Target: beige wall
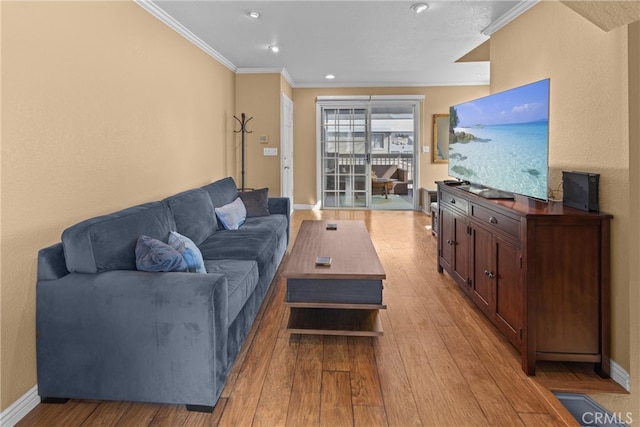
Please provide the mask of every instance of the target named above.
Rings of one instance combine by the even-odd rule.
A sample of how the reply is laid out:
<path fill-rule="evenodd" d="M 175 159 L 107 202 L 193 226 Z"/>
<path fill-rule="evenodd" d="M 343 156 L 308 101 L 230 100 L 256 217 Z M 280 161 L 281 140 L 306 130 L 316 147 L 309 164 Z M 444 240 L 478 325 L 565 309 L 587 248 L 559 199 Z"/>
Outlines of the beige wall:
<path fill-rule="evenodd" d="M 254 117 L 249 126 L 246 183 L 247 187 L 270 187 L 272 195 L 280 192 L 279 156 L 264 158 L 263 147 L 280 147 L 280 95 L 282 91 L 294 100 L 295 204 L 315 204 L 315 98 L 326 95 L 425 95 L 421 118 L 421 144 L 431 145 L 431 116 L 447 112 L 450 105 L 489 94 L 489 86 L 389 88 L 294 89 L 278 74 L 236 76 L 132 2 L 67 2 L 35 3 L 1 2 L 2 114 L 0 289 L 1 318 L 0 335 L 0 410 L 4 410 L 35 384 L 35 283 L 37 250 L 58 241 L 63 229 L 82 219 L 165 196 L 228 175 L 240 179 L 240 141 L 234 116 L 243 112 Z M 640 419 L 640 388 L 639 275 L 640 156 L 638 120 L 640 91 L 637 76 L 640 70 L 640 24 L 605 33 L 559 3 L 542 2 L 491 37 L 492 93 L 551 76 L 551 154 L 552 182 L 558 182 L 561 169 L 577 169 L 601 172 L 601 207 L 614 215 L 612 246 L 613 358 L 632 374 L 632 395 L 597 396 L 611 411 L 634 411 L 634 419 Z M 447 177 L 446 165 L 432 163 L 430 154 L 420 154 L 422 186 Z M 260 135 L 269 136 L 268 145 L 257 142 Z"/>
<path fill-rule="evenodd" d="M 640 119 L 640 78 L 640 21 L 630 25 L 628 30 L 629 62 L 629 140 L 630 144 L 629 173 L 630 188 L 628 196 L 630 201 L 629 244 L 629 298 L 628 303 L 630 314 L 630 320 L 627 326 L 630 334 L 630 367 L 632 380 L 633 394 L 629 398 L 623 397 L 619 399 L 614 396 L 598 396 L 599 400 L 606 402 L 615 401 L 611 406 L 615 405 L 621 408 L 627 406 L 633 411 L 635 419 L 635 425 L 640 424 L 640 396 L 638 390 L 640 386 L 640 336 L 638 332 L 640 323 L 640 264 L 636 261 L 640 259 Z M 635 406 L 627 405 L 630 401 L 635 402 Z"/>
<path fill-rule="evenodd" d="M 281 83 L 280 81 L 281 92 L 285 94 L 289 99 L 293 99 L 293 89 L 291 85 L 289 83 L 284 77 L 285 76 L 281 76 Z"/>
<path fill-rule="evenodd" d="M 233 144 L 234 74 L 132 2 L 2 2 L 2 121 L 1 196 L 2 212 L 1 235 L 1 383 L 0 410 L 4 410 L 36 384 L 35 311 L 36 256 L 39 249 L 59 241 L 62 230 L 82 219 L 166 196 L 235 173 L 230 148 Z"/>
<path fill-rule="evenodd" d="M 420 144 L 431 147 L 432 137 L 432 120 L 433 114 L 447 114 L 451 105 L 487 95 L 489 91 L 489 86 L 452 86 L 450 87 L 408 87 L 386 88 L 377 87 L 365 88 L 297 88 L 293 90 L 294 112 L 294 174 L 295 178 L 294 197 L 294 204 L 313 205 L 317 203 L 316 184 L 316 97 L 321 96 L 382 95 L 425 95 L 420 118 Z M 447 164 L 438 164 L 432 163 L 431 152 L 423 154 L 421 149 L 419 158 L 420 166 L 420 173 L 419 186 L 434 188 L 434 181 L 448 178 Z"/>
<path fill-rule="evenodd" d="M 269 187 L 269 195 L 280 195 L 280 137 L 281 113 L 280 108 L 282 91 L 291 92 L 290 86 L 283 88 L 283 79 L 280 73 L 270 74 L 240 74 L 236 76 L 236 104 L 238 118 L 243 111 L 248 117 L 254 117 L 247 127 L 252 133 L 245 135 L 245 188 L 260 188 Z M 241 157 L 241 138 L 239 134 L 236 141 L 237 163 L 237 184 L 241 185 L 240 171 Z M 263 151 L 266 147 L 278 149 L 278 156 L 264 156 Z M 260 143 L 260 136 L 268 137 L 268 143 Z"/>
<path fill-rule="evenodd" d="M 630 263 L 637 264 L 637 259 L 630 259 L 630 242 L 639 240 L 638 234 L 630 236 L 631 217 L 630 212 L 630 163 L 637 168 L 629 158 L 630 139 L 629 130 L 630 116 L 636 123 L 638 115 L 632 116 L 629 110 L 628 30 L 626 26 L 606 33 L 559 2 L 542 2 L 491 36 L 491 90 L 494 92 L 549 77 L 550 81 L 550 186 L 555 189 L 561 182 L 561 170 L 579 170 L 600 173 L 600 205 L 602 210 L 613 214 L 611 248 L 612 358 L 634 376 L 631 395 L 622 397 L 598 396 L 611 411 L 633 411 L 636 419 L 640 420 L 638 369 L 638 358 L 630 356 L 639 352 L 638 322 L 631 323 L 630 310 Z M 637 184 L 632 199 L 638 204 Z M 637 289 L 637 265 L 634 271 Z M 637 73 L 635 77 L 637 98 Z M 637 223 L 637 208 L 634 214 Z"/>

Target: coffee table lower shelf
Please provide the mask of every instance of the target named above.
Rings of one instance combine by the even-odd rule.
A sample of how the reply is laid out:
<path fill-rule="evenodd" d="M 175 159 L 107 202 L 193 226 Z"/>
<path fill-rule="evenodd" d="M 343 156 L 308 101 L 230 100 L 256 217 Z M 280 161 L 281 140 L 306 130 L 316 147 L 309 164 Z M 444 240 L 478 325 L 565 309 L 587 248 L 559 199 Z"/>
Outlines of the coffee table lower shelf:
<path fill-rule="evenodd" d="M 354 336 L 382 336 L 383 332 L 378 310 L 386 308 L 386 305 L 363 304 L 354 309 L 354 305 L 324 304 L 311 306 L 304 303 L 285 303 L 291 308 L 287 328 L 287 332 L 294 334 L 327 335 Z"/>

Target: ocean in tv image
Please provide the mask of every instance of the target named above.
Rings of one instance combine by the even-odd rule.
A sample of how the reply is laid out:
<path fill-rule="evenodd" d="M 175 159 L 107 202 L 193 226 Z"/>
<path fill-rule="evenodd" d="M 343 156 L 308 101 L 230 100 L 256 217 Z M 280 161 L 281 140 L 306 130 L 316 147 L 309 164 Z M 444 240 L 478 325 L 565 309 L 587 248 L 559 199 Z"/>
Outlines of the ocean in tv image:
<path fill-rule="evenodd" d="M 449 175 L 479 185 L 541 199 L 547 199 L 548 172 L 548 146 L 549 82 L 548 79 L 451 107 L 450 112 Z"/>

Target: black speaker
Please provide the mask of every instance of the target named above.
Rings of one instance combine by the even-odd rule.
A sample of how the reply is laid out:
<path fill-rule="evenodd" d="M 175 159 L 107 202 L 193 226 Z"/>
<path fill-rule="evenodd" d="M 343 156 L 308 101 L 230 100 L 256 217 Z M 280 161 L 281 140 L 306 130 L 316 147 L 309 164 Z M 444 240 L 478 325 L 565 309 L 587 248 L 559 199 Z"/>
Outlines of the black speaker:
<path fill-rule="evenodd" d="M 563 205 L 579 209 L 585 211 L 599 211 L 599 174 L 584 172 L 577 172 L 573 171 L 569 172 L 563 171 Z"/>

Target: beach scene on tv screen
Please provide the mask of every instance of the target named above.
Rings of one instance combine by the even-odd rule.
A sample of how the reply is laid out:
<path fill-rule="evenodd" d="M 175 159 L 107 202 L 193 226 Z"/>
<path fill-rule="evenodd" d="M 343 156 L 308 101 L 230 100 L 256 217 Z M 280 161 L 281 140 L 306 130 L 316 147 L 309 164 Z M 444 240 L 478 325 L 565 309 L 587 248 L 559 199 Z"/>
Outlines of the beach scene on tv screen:
<path fill-rule="evenodd" d="M 487 187 L 543 199 L 547 199 L 549 87 L 548 79 L 451 107 L 450 111 L 449 174 L 454 177 Z"/>

